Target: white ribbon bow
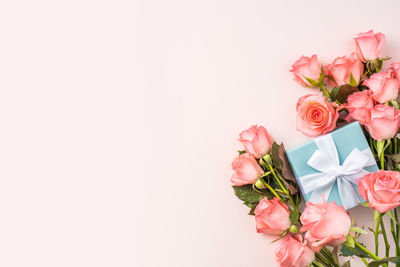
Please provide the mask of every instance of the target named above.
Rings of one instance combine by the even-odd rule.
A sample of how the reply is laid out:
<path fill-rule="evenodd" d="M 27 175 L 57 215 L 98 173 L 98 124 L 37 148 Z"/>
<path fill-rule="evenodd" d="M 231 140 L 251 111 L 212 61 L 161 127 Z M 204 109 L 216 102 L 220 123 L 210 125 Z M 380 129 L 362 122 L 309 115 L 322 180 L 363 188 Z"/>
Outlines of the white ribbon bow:
<path fill-rule="evenodd" d="M 342 166 L 340 164 L 335 143 L 331 135 L 329 134 L 316 138 L 315 142 L 318 148 L 313 154 L 308 161 L 307 164 L 320 172 L 303 176 L 299 178 L 305 194 L 312 192 L 310 201 L 314 203 L 322 202 L 322 193 L 328 198 L 333 187 L 337 181 L 338 191 L 344 207 L 346 209 L 356 206 L 360 201 L 357 194 L 352 185 L 352 183 L 357 185 L 359 179 L 370 172 L 363 169 L 365 167 L 371 166 L 375 164 L 375 160 L 369 148 L 362 151 L 355 147 L 345 160 Z"/>

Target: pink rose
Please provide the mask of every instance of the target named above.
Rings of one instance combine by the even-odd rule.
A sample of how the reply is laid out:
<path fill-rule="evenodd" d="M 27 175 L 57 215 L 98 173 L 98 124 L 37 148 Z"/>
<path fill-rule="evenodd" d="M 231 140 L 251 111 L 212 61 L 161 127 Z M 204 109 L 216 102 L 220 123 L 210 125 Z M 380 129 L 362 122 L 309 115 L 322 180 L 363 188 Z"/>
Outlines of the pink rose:
<path fill-rule="evenodd" d="M 256 226 L 257 232 L 261 233 L 274 234 L 279 235 L 290 228 L 291 222 L 289 218 L 290 212 L 288 208 L 285 203 L 281 202 L 278 198 L 274 197 L 274 198 L 270 200 L 266 197 L 260 201 L 256 208 L 254 212 L 255 216 Z"/>
<path fill-rule="evenodd" d="M 396 171 L 389 171 L 379 170 L 378 172 L 370 173 L 359 179 L 358 184 L 358 189 L 360 194 L 363 199 L 369 202 L 369 207 L 374 209 L 382 213 L 386 212 L 400 205 L 400 173 Z"/>
<path fill-rule="evenodd" d="M 356 51 L 358 58 L 364 62 L 372 60 L 379 58 L 382 49 L 385 43 L 385 35 L 381 33 L 378 33 L 374 34 L 373 30 L 368 31 L 370 32 L 361 33 L 360 32 L 356 38 L 354 38 L 356 46 Z"/>
<path fill-rule="evenodd" d="M 363 63 L 356 57 L 355 53 L 353 53 L 348 57 L 345 56 L 336 58 L 331 64 L 325 66 L 324 69 L 327 75 L 331 76 L 335 81 L 334 85 L 339 86 L 345 84 L 350 84 L 350 80 L 351 74 L 358 86 L 363 75 L 364 69 Z"/>
<path fill-rule="evenodd" d="M 346 237 L 349 232 L 351 224 L 351 220 L 348 214 L 342 206 L 340 208 L 335 202 L 327 203 L 324 198 L 323 202 L 314 204 L 315 203 L 308 202 L 304 211 L 300 218 L 300 220 L 303 225 L 300 231 L 305 232 L 305 238 L 309 243 L 312 248 L 316 251 L 318 251 L 325 246 L 336 246 L 346 241 Z"/>
<path fill-rule="evenodd" d="M 353 121 L 359 121 L 363 125 L 367 123 L 370 119 L 371 111 L 370 110 L 374 108 L 374 101 L 372 97 L 372 91 L 368 90 L 356 92 L 347 97 L 347 102 L 340 107 L 345 108 L 349 111 L 348 115 L 345 119 L 350 122 Z"/>
<path fill-rule="evenodd" d="M 312 249 L 308 246 L 306 242 L 301 242 L 301 235 L 298 234 L 294 236 L 287 234 L 281 241 L 279 248 L 275 252 L 276 261 L 280 264 L 281 267 L 308 267 L 313 262 L 315 258 L 315 254 Z"/>
<path fill-rule="evenodd" d="M 367 130 L 372 137 L 376 140 L 380 140 L 387 139 L 391 138 L 395 136 L 399 129 L 400 123 L 400 110 L 397 110 L 393 107 L 388 106 L 381 104 L 374 107 L 371 111 L 370 117 L 368 122 L 364 125 Z"/>
<path fill-rule="evenodd" d="M 266 129 L 262 126 L 257 127 L 257 125 L 253 125 L 253 126 L 246 130 L 240 133 L 239 141 L 243 144 L 247 152 L 253 155 L 254 157 L 259 158 L 270 152 L 272 145 L 273 141 Z"/>
<path fill-rule="evenodd" d="M 325 97 L 321 95 L 317 94 L 310 94 L 304 96 L 300 98 L 297 104 L 296 111 L 297 109 L 297 130 L 308 136 L 313 137 L 325 134 L 330 132 L 335 129 L 337 120 L 339 116 L 337 109 L 338 105 L 335 103 L 328 103 Z"/>
<path fill-rule="evenodd" d="M 264 173 L 262 169 L 259 165 L 253 155 L 246 153 L 235 158 L 232 164 L 232 169 L 235 171 L 231 178 L 232 183 L 237 186 L 241 186 L 247 184 L 252 184 L 256 182 L 260 176 Z"/>
<path fill-rule="evenodd" d="M 394 76 L 400 83 L 400 63 L 392 63 L 391 66 L 391 70 L 393 71 L 394 75 Z"/>
<path fill-rule="evenodd" d="M 367 86 L 373 93 L 372 97 L 379 103 L 384 103 L 397 98 L 399 91 L 400 82 L 394 77 L 395 74 L 393 70 L 389 70 L 387 71 L 381 72 L 373 74 L 370 78 L 364 81 L 363 85 Z"/>
<path fill-rule="evenodd" d="M 292 69 L 289 71 L 293 73 L 296 81 L 300 84 L 304 86 L 312 86 L 307 80 L 306 78 L 309 78 L 318 81 L 320 77 L 321 71 L 321 66 L 319 63 L 316 54 L 311 57 L 312 58 L 303 56 L 292 65 Z"/>

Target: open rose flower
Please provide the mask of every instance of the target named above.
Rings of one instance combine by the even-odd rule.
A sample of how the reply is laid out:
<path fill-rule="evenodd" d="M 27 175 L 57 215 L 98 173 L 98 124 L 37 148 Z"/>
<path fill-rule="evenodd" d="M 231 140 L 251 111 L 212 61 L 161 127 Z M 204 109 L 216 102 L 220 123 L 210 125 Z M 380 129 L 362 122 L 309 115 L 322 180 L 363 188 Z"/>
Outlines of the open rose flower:
<path fill-rule="evenodd" d="M 382 213 L 386 212 L 400 205 L 400 173 L 396 171 L 387 171 L 381 170 L 377 172 L 370 173 L 359 179 L 358 184 L 358 189 L 360 194 L 363 199 L 369 202 L 369 207 L 374 209 Z"/>
<path fill-rule="evenodd" d="M 356 53 L 360 60 L 364 62 L 372 60 L 379 58 L 380 54 L 385 43 L 385 35 L 381 33 L 378 33 L 374 34 L 373 29 L 369 31 L 364 33 L 359 33 L 357 37 L 355 38 L 354 38 L 356 46 Z"/>
<path fill-rule="evenodd" d="M 335 202 L 327 203 L 324 198 L 322 203 L 315 203 L 307 202 L 307 205 L 303 213 L 300 218 L 300 220 L 303 225 L 300 231 L 305 232 L 305 238 L 309 243 L 311 247 L 314 251 L 318 251 L 325 246 L 336 246 L 346 241 L 346 237 L 349 232 L 351 224 L 351 220 L 348 214 L 342 206 L 340 208 Z"/>
<path fill-rule="evenodd" d="M 373 93 L 372 97 L 379 103 L 383 103 L 387 102 L 391 100 L 397 99 L 400 85 L 399 81 L 395 78 L 395 74 L 393 70 L 389 70 L 373 74 L 371 77 L 363 82 L 363 85 L 367 86 Z"/>
<path fill-rule="evenodd" d="M 364 125 L 367 130 L 372 137 L 376 140 L 380 140 L 389 139 L 395 136 L 399 130 L 400 122 L 400 110 L 397 110 L 393 107 L 388 106 L 380 104 L 374 107 L 370 112 L 370 118 L 368 122 Z"/>
<path fill-rule="evenodd" d="M 275 252 L 275 256 L 276 260 L 280 265 L 282 267 L 308 267 L 313 262 L 315 258 L 315 254 L 313 250 L 309 247 L 306 242 L 301 242 L 301 235 L 298 234 L 294 236 L 287 234 L 281 241 L 279 248 Z"/>
<path fill-rule="evenodd" d="M 292 65 L 292 70 L 291 68 L 290 72 L 293 72 L 295 80 L 300 84 L 304 86 L 312 86 L 306 78 L 312 79 L 316 81 L 318 81 L 320 77 L 321 71 L 321 66 L 319 63 L 316 54 L 311 57 L 312 58 L 303 56 Z"/>
<path fill-rule="evenodd" d="M 333 78 L 335 81 L 334 86 L 338 86 L 346 84 L 350 84 L 351 77 L 352 75 L 355 82 L 354 86 L 357 86 L 360 82 L 364 71 L 364 67 L 362 62 L 358 59 L 355 53 L 353 53 L 347 57 L 345 56 L 336 58 L 331 64 L 325 66 L 324 69 L 325 73 Z"/>
<path fill-rule="evenodd" d="M 297 109 L 297 117 L 296 124 L 297 130 L 308 136 L 313 137 L 325 134 L 330 132 L 335 129 L 337 120 L 339 116 L 337 109 L 338 105 L 335 103 L 328 103 L 325 97 L 319 94 L 310 94 L 304 96 L 300 98 L 297 104 L 296 111 Z"/>
<path fill-rule="evenodd" d="M 266 129 L 262 126 L 257 127 L 257 125 L 255 125 L 239 134 L 240 137 L 239 140 L 244 146 L 247 152 L 253 155 L 254 157 L 259 158 L 270 152 L 272 145 L 273 141 Z"/>
<path fill-rule="evenodd" d="M 350 122 L 353 121 L 359 121 L 363 125 L 370 121 L 370 117 L 371 111 L 374 107 L 374 101 L 372 97 L 372 91 L 368 90 L 356 92 L 347 97 L 347 103 L 341 105 L 341 108 L 346 108 L 349 113 L 345 119 Z"/>
<path fill-rule="evenodd" d="M 260 176 L 264 173 L 254 157 L 247 153 L 245 153 L 235 158 L 232 164 L 232 169 L 235 171 L 231 178 L 232 183 L 237 186 L 241 186 L 247 184 L 252 184 L 256 182 Z"/>
<path fill-rule="evenodd" d="M 259 233 L 275 234 L 279 235 L 290 228 L 291 222 L 289 218 L 290 212 L 288 208 L 285 203 L 281 202 L 278 198 L 274 197 L 274 198 L 270 200 L 266 197 L 261 200 L 254 211 L 256 224 L 256 228 Z"/>
<path fill-rule="evenodd" d="M 391 66 L 391 70 L 393 71 L 394 75 L 394 76 L 400 83 L 400 63 L 392 63 Z"/>

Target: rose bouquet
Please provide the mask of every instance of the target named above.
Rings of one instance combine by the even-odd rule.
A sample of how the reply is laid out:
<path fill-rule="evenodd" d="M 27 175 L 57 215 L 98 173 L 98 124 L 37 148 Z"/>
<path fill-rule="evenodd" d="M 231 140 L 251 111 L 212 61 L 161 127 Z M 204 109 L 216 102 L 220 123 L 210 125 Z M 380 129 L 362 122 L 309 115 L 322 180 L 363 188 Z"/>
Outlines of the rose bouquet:
<path fill-rule="evenodd" d="M 297 105 L 297 130 L 310 137 L 316 138 L 308 148 L 313 147 L 313 152 L 300 154 L 304 157 L 308 157 L 303 165 L 311 173 L 304 176 L 298 174 L 298 159 L 285 152 L 284 145 L 275 142 L 264 127 L 255 125 L 239 134 L 239 140 L 244 148 L 234 160 L 232 166 L 234 173 L 231 178 L 236 196 L 250 208 L 249 215 L 254 215 L 257 232 L 276 236 L 276 240 L 280 242 L 276 255 L 276 259 L 280 266 L 350 266 L 352 257 L 360 257 L 367 267 L 394 264 L 400 267 L 400 228 L 397 208 L 400 204 L 400 143 L 397 135 L 400 125 L 400 113 L 398 99 L 400 83 L 400 63 L 394 63 L 384 69 L 384 62 L 390 58 L 380 56 L 385 42 L 385 35 L 371 31 L 364 33 L 359 33 L 355 39 L 355 51 L 348 56 L 338 57 L 331 64 L 323 65 L 319 63 L 316 55 L 309 57 L 303 56 L 293 64 L 291 71 L 296 81 L 303 86 L 309 87 L 317 91 L 299 98 Z M 359 204 L 374 210 L 373 225 L 366 229 L 356 226 L 361 224 L 352 220 L 345 210 Z M 370 234 L 375 240 L 375 246 L 369 249 L 358 240 L 360 236 Z M 385 244 L 385 251 L 379 251 L 379 239 L 380 235 Z M 350 128 L 356 131 L 360 129 L 361 137 L 349 135 Z M 383 220 L 386 216 L 390 222 L 390 229 L 386 229 Z M 394 240 L 395 247 L 389 247 L 390 237 Z M 362 146 L 364 141 L 367 149 L 359 149 L 356 145 Z M 353 144 L 348 144 L 351 136 Z M 338 138 L 345 139 L 340 143 Z"/>

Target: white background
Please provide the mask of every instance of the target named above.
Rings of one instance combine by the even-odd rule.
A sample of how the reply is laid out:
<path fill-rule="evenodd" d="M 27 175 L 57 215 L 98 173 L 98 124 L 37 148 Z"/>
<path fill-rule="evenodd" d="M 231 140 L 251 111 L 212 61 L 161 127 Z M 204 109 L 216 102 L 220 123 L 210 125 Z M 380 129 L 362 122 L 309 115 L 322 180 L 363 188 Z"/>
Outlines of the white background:
<path fill-rule="evenodd" d="M 283 142 L 289 148 L 309 140 L 295 131 L 295 104 L 300 96 L 313 90 L 296 85 L 288 69 L 302 55 L 317 54 L 323 63 L 328 63 L 336 57 L 348 54 L 354 50 L 353 37 L 359 32 L 372 29 L 383 32 L 388 38 L 382 54 L 400 60 L 400 35 L 398 30 L 400 5 L 399 1 L 274 1 L 214 0 L 192 1 L 185 0 L 101 1 L 78 0 L 60 1 L 13 1 L 0 1 L 0 266 L 57 266 L 218 267 L 273 266 L 273 238 L 255 233 L 253 217 L 247 215 L 248 210 L 235 197 L 230 186 L 230 164 L 240 146 L 237 141 L 239 132 L 255 123 L 264 125 L 278 142 Z M 370 225 L 370 214 L 367 209 L 359 207 L 353 213 L 361 224 Z"/>

